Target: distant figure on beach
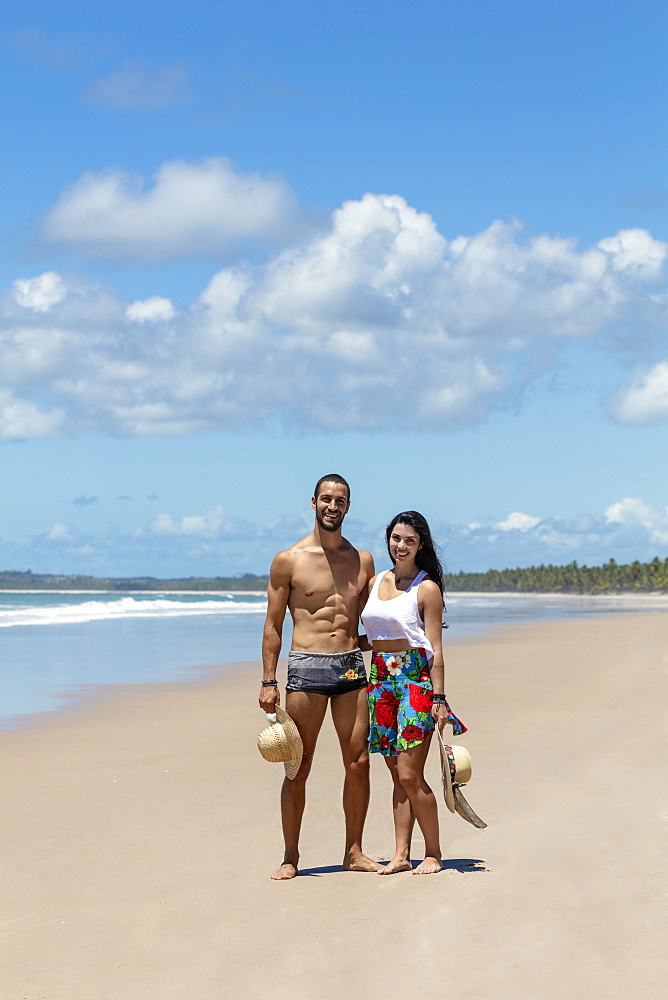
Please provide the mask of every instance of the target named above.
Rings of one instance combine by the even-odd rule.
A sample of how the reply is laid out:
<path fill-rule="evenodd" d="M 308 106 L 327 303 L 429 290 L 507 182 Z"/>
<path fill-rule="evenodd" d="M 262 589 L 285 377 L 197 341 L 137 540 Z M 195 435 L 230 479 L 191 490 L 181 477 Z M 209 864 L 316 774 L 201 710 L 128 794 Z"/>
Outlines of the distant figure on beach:
<path fill-rule="evenodd" d="M 305 803 L 305 787 L 328 702 L 341 749 L 345 771 L 343 798 L 346 833 L 343 867 L 349 871 L 378 872 L 382 867 L 362 853 L 361 839 L 369 798 L 367 679 L 358 639 L 359 613 L 367 599 L 369 579 L 375 574 L 371 553 L 356 550 L 340 533 L 350 505 L 350 488 L 344 477 L 330 473 L 317 482 L 312 500 L 315 517 L 314 531 L 288 549 L 277 554 L 272 562 L 268 592 L 268 606 L 262 645 L 263 677 L 259 701 L 262 710 L 271 714 L 280 700 L 276 676 L 285 613 L 289 610 L 294 624 L 288 663 L 285 708 L 298 727 L 303 743 L 303 760 L 294 780 L 285 779 L 280 797 L 285 850 L 283 862 L 271 877 L 275 879 L 291 879 L 297 874 L 299 855 L 298 844 Z"/>
<path fill-rule="evenodd" d="M 393 568 L 372 578 L 370 596 L 360 616 L 373 650 L 368 687 L 368 702 L 370 722 L 369 749 L 383 755 L 393 781 L 393 803 L 396 847 L 394 858 L 378 873 L 387 874 L 411 870 L 410 851 L 413 827 L 416 819 L 425 839 L 425 858 L 414 870 L 417 875 L 441 872 L 442 864 L 436 799 L 424 776 L 424 768 L 435 724 L 442 731 L 446 724 L 452 724 L 454 733 L 460 734 L 467 729 L 452 713 L 445 696 L 444 660 L 442 647 L 443 573 L 427 521 L 417 511 L 406 511 L 395 516 L 386 529 L 386 539 Z"/>

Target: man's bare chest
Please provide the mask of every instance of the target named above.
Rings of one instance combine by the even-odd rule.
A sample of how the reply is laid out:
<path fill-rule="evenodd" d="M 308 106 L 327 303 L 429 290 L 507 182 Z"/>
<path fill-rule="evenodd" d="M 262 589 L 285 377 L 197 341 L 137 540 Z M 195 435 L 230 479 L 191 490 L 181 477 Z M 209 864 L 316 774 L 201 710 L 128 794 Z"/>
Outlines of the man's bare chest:
<path fill-rule="evenodd" d="M 314 557 L 302 559 L 294 570 L 291 581 L 291 603 L 303 607 L 311 609 L 350 603 L 357 600 L 364 585 L 359 558 L 355 552 L 355 556 L 342 559 L 331 559 Z"/>

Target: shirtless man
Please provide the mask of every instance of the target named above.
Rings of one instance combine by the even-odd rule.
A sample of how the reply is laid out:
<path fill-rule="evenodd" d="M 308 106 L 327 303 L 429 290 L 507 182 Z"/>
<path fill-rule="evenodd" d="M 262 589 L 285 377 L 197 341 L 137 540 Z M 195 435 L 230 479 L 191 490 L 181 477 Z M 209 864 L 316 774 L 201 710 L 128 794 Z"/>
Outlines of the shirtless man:
<path fill-rule="evenodd" d="M 340 744 L 345 770 L 343 801 L 347 839 L 342 867 L 350 871 L 377 872 L 383 867 L 363 854 L 360 842 L 369 799 L 368 717 L 365 668 L 358 646 L 359 612 L 366 602 L 369 579 L 375 574 L 371 553 L 356 550 L 341 534 L 343 520 L 350 506 L 349 484 L 341 476 L 331 473 L 318 481 L 312 498 L 315 520 L 313 532 L 290 548 L 276 555 L 271 566 L 268 594 L 268 607 L 262 646 L 263 678 L 259 702 L 263 712 L 272 713 L 280 700 L 276 677 L 285 613 L 288 608 L 294 622 L 286 691 L 286 709 L 298 727 L 303 743 L 303 760 L 294 780 L 285 779 L 280 797 L 285 850 L 284 859 L 272 879 L 291 879 L 298 873 L 298 843 L 305 802 L 305 785 L 310 770 L 318 735 L 330 701 L 333 722 Z"/>

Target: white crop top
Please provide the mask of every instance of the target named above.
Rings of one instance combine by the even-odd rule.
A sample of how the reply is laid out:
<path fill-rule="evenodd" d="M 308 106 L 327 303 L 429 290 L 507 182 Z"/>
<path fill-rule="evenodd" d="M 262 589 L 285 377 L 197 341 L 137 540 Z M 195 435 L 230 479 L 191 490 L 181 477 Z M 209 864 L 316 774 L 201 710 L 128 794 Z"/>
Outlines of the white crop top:
<path fill-rule="evenodd" d="M 426 650 L 428 658 L 433 656 L 433 650 L 427 638 L 418 607 L 418 590 L 420 582 L 428 575 L 425 571 L 420 571 L 406 590 L 393 599 L 381 600 L 378 595 L 379 585 L 386 574 L 378 574 L 361 617 L 369 641 L 406 639 L 412 648 L 420 647 Z"/>

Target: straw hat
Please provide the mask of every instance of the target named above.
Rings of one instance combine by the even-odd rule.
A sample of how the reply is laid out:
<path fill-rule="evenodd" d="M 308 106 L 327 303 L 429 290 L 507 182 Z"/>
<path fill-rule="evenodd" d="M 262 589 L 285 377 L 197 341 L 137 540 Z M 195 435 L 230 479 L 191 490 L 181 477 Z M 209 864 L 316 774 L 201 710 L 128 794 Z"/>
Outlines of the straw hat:
<path fill-rule="evenodd" d="M 264 759 L 271 762 L 284 762 L 286 776 L 290 779 L 294 779 L 301 763 L 303 752 L 303 746 L 301 738 L 295 723 L 278 704 L 275 708 L 275 716 L 267 715 L 271 725 L 260 733 L 258 737 L 258 747 Z"/>
<path fill-rule="evenodd" d="M 487 824 L 479 818 L 470 806 L 460 788 L 470 780 L 472 771 L 470 754 L 466 748 L 461 746 L 451 746 L 444 744 L 442 734 L 438 731 L 439 747 L 441 756 L 443 793 L 446 805 L 451 812 L 457 812 L 461 817 L 480 829 L 486 828 Z"/>

